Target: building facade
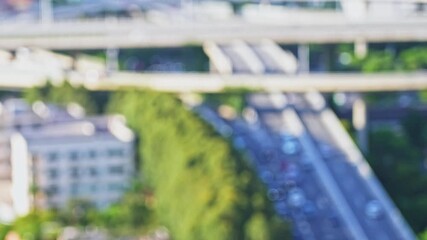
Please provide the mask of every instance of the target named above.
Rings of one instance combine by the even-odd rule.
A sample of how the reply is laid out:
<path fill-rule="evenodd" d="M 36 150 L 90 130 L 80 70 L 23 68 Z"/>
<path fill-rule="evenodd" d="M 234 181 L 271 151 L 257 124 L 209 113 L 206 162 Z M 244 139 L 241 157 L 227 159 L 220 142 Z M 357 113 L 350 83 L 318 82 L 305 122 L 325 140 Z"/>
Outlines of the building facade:
<path fill-rule="evenodd" d="M 32 114 L 25 112 L 26 116 L 33 119 L 33 121 L 25 121 L 20 125 L 9 125 L 8 129 L 13 129 L 10 134 L 9 148 L 10 152 L 10 198 L 12 203 L 11 207 L 16 215 L 24 215 L 35 208 L 39 209 L 64 208 L 72 200 L 87 200 L 99 208 L 104 208 L 119 200 L 132 181 L 135 172 L 134 151 L 134 133 L 127 127 L 122 116 L 115 116 L 85 117 L 77 106 L 69 106 L 68 109 L 64 109 L 38 102 L 28 109 Z"/>

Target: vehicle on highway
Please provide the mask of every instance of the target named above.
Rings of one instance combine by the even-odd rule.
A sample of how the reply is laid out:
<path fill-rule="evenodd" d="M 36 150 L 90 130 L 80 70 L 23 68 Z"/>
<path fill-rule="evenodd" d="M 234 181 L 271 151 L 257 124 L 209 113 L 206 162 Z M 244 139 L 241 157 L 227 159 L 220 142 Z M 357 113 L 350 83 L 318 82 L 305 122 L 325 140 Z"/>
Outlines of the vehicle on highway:
<path fill-rule="evenodd" d="M 233 140 L 233 144 L 236 149 L 244 149 L 246 147 L 246 143 L 243 137 L 239 136 L 235 137 Z"/>
<path fill-rule="evenodd" d="M 283 190 L 279 188 L 270 188 L 267 193 L 267 197 L 272 201 L 277 201 L 283 199 L 284 195 L 285 195 Z"/>
<path fill-rule="evenodd" d="M 254 124 L 258 122 L 259 116 L 258 118 L 258 114 L 254 108 L 250 107 L 247 107 L 243 110 L 242 115 L 246 122 L 251 123 L 249 124 Z"/>
<path fill-rule="evenodd" d="M 282 145 L 281 148 L 282 152 L 288 155 L 294 155 L 300 152 L 301 147 L 296 137 L 290 134 L 283 134 L 280 136 L 281 138 Z"/>
<path fill-rule="evenodd" d="M 267 163 L 274 159 L 276 155 L 276 152 L 272 149 L 267 149 L 263 151 L 262 154 L 261 162 L 266 163 Z"/>
<path fill-rule="evenodd" d="M 315 215 L 316 211 L 316 207 L 313 202 L 309 201 L 306 201 L 306 202 L 303 207 L 303 211 L 306 216 L 311 217 Z"/>
<path fill-rule="evenodd" d="M 300 178 L 300 171 L 297 165 L 293 163 L 288 163 L 286 169 L 283 171 L 276 174 L 276 178 L 278 183 L 287 188 L 291 188 L 296 186 Z"/>
<path fill-rule="evenodd" d="M 308 156 L 307 155 L 303 155 L 302 157 L 301 155 L 300 163 L 301 165 L 303 170 L 307 172 L 311 171 L 312 169 L 313 171 L 313 165 Z"/>
<path fill-rule="evenodd" d="M 377 200 L 372 200 L 368 202 L 365 207 L 365 215 L 370 219 L 377 219 L 381 217 L 383 213 L 383 209 L 379 201 Z"/>
<path fill-rule="evenodd" d="M 282 217 L 283 217 L 287 218 L 289 213 L 289 210 L 286 202 L 284 201 L 277 201 L 275 204 L 275 208 L 277 213 Z"/>
<path fill-rule="evenodd" d="M 273 182 L 274 180 L 274 176 L 272 172 L 268 170 L 265 170 L 261 172 L 260 175 L 261 180 L 266 184 L 269 184 Z"/>
<path fill-rule="evenodd" d="M 295 187 L 288 192 L 288 196 L 287 201 L 289 205 L 290 206 L 296 208 L 302 207 L 305 203 L 306 201 L 304 192 L 299 188 L 297 187 Z"/>

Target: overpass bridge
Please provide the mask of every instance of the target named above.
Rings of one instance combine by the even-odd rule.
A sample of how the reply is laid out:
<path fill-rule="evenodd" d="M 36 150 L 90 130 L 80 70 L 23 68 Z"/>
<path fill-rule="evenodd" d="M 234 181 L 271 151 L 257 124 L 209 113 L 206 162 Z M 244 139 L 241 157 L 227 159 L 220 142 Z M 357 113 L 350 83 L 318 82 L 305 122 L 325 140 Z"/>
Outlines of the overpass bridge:
<path fill-rule="evenodd" d="M 237 18 L 221 21 L 212 22 L 200 21 L 193 21 L 162 23 L 153 23 L 143 20 L 128 20 L 106 19 L 102 21 L 64 22 L 58 22 L 49 24 L 29 23 L 10 23 L 0 25 L 0 48 L 12 50 L 22 46 L 37 47 L 48 49 L 95 49 L 118 48 L 165 47 L 175 47 L 189 45 L 202 45 L 205 41 L 227 42 L 237 39 L 248 41 L 256 41 L 267 38 L 282 44 L 335 43 L 348 42 L 346 43 L 392 42 L 427 41 L 427 19 L 416 19 L 404 21 L 375 21 L 353 22 L 347 20 L 342 16 L 333 14 L 332 16 L 307 13 L 303 14 L 291 12 L 283 18 L 270 22 L 250 22 Z"/>
<path fill-rule="evenodd" d="M 116 72 L 104 77 L 94 79 L 83 74 L 72 74 L 67 77 L 71 82 L 75 84 L 83 85 L 89 89 L 98 91 L 112 91 L 125 88 L 140 89 L 148 89 L 167 92 L 203 92 L 212 93 L 235 89 L 244 89 L 262 91 L 303 92 L 314 90 L 321 92 L 361 92 L 384 91 L 398 91 L 427 89 L 427 79 L 426 74 L 422 73 L 382 74 L 328 74 L 310 74 L 288 75 L 283 74 L 273 75 L 261 75 L 239 74 L 230 75 L 195 73 L 176 73 L 166 74 L 146 73 L 146 74 L 126 72 Z M 17 71 L 16 73 L 10 72 L 4 72 L 0 73 L 0 89 L 5 89 L 16 90 L 28 88 L 35 86 L 43 86 L 46 82 L 46 76 L 25 72 Z"/>
<path fill-rule="evenodd" d="M 248 94 L 246 111 L 242 115 L 248 115 L 246 121 L 232 120 L 230 124 L 233 131 L 239 133 L 233 137 L 243 143 L 244 149 L 248 152 L 260 177 L 266 184 L 270 198 L 275 204 L 277 211 L 293 221 L 295 234 L 302 239 L 355 239 L 360 240 L 377 239 L 416 240 L 415 236 L 394 204 L 383 188 L 358 148 L 333 112 L 328 108 L 322 95 L 314 90 L 305 89 L 307 93 L 280 93 L 281 88 L 272 86 L 267 93 Z M 273 52 L 274 43 L 265 43 L 249 44 L 242 42 L 229 44 L 211 44 L 206 48 L 211 50 L 209 55 L 217 71 L 248 72 L 265 76 L 269 72 L 285 74 L 293 74 L 298 70 L 289 66 L 297 60 L 277 46 Z M 305 169 L 300 178 L 292 178 L 293 184 L 288 185 L 280 179 L 289 179 L 289 175 L 295 176 L 295 169 Z M 320 217 L 318 219 L 311 217 L 304 209 L 313 205 Z M 330 222 L 321 220 L 330 219 L 331 213 L 339 222 L 333 230 L 329 228 Z M 215 126 L 215 118 L 203 117 Z M 231 64 L 231 68 L 223 65 L 224 58 Z M 363 121 L 359 121 L 355 127 L 360 130 Z M 295 164 L 292 171 L 285 166 Z M 310 172 L 310 166 L 314 166 L 314 170 Z M 340 84 L 331 82 L 326 85 Z M 372 205 L 376 213 L 372 214 Z M 309 81 L 314 85 L 316 80 Z M 294 78 L 294 82 L 302 81 Z M 296 197 L 301 201 L 293 201 Z"/>

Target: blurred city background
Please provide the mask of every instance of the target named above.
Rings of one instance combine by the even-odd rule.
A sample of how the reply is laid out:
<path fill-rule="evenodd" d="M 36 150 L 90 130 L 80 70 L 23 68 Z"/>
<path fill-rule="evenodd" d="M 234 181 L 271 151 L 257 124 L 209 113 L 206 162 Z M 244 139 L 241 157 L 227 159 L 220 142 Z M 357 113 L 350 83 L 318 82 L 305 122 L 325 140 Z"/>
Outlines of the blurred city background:
<path fill-rule="evenodd" d="M 47 240 L 107 239 L 152 240 L 268 240 L 296 239 L 301 240 L 427 240 L 427 0 L 103 0 L 0 0 L 0 239 Z"/>

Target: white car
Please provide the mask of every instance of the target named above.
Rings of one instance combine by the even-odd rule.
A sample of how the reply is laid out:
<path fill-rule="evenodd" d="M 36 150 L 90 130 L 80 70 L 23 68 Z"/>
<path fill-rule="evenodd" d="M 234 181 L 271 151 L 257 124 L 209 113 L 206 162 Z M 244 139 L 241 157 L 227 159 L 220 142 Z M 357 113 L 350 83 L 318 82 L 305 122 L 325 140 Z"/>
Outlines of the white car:
<path fill-rule="evenodd" d="M 294 207 L 296 208 L 301 207 L 305 204 L 306 199 L 305 198 L 304 193 L 301 189 L 297 188 L 294 188 L 289 191 L 287 201 L 289 205 L 289 206 Z"/>
<path fill-rule="evenodd" d="M 383 213 L 383 209 L 379 201 L 377 200 L 372 200 L 367 203 L 365 207 L 365 214 L 368 218 L 373 219 L 377 219 L 381 217 Z"/>
<path fill-rule="evenodd" d="M 282 146 L 281 148 L 284 154 L 291 155 L 297 154 L 300 150 L 300 145 L 297 139 L 292 135 L 286 134 L 282 134 L 281 136 Z"/>

